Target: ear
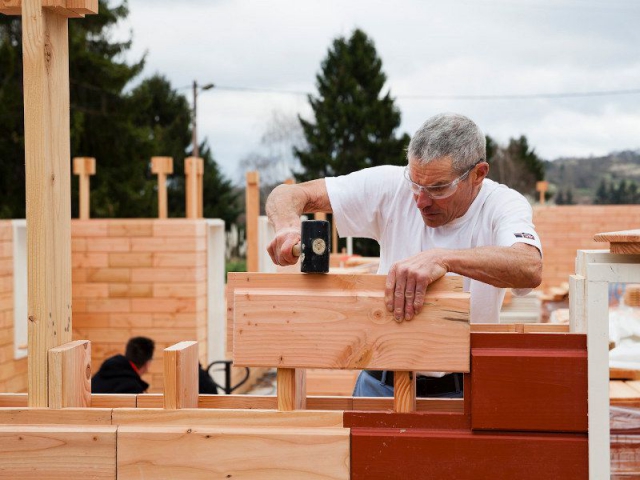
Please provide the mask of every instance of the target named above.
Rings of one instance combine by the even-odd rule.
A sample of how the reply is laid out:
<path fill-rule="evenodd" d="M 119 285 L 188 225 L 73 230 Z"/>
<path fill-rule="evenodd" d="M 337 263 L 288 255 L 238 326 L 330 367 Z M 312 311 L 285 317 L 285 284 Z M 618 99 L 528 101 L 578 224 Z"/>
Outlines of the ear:
<path fill-rule="evenodd" d="M 490 166 L 487 162 L 482 162 L 477 165 L 473 172 L 473 182 L 474 186 L 480 185 L 487 176 L 488 175 Z"/>

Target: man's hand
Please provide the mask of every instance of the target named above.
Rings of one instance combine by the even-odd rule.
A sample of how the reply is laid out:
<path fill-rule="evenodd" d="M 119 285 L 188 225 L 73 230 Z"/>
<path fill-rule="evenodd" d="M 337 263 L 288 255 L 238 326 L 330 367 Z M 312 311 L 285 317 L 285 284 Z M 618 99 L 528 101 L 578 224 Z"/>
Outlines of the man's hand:
<path fill-rule="evenodd" d="M 420 313 L 428 285 L 445 275 L 449 270 L 443 258 L 443 250 L 433 249 L 416 255 L 395 263 L 391 268 L 387 276 L 385 292 L 385 303 L 388 311 L 393 313 L 396 321 L 411 320 L 415 314 Z"/>
<path fill-rule="evenodd" d="M 269 254 L 275 265 L 286 266 L 295 264 L 298 260 L 299 257 L 293 255 L 293 247 L 300 242 L 301 238 L 300 228 L 288 227 L 278 231 L 274 239 L 267 248 Z"/>

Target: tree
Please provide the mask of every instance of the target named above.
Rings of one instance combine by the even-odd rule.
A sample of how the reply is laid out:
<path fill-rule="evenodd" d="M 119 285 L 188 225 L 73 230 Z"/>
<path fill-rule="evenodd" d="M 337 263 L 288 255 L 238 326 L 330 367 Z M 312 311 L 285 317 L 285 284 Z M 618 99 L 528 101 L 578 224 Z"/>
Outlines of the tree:
<path fill-rule="evenodd" d="M 397 138 L 394 133 L 400 125 L 401 117 L 389 92 L 382 92 L 387 77 L 382 70 L 382 61 L 378 56 L 373 42 L 361 29 L 356 29 L 348 40 L 343 37 L 336 38 L 321 65 L 321 71 L 316 77 L 318 96 L 308 96 L 314 116 L 314 121 L 300 119 L 307 145 L 303 148 L 295 148 L 294 153 L 299 158 L 302 172 L 296 175 L 297 180 L 303 181 L 321 177 L 346 174 L 367 167 L 386 164 L 401 165 L 405 163 L 404 149 L 410 140 L 407 133 Z"/>
<path fill-rule="evenodd" d="M 530 147 L 526 136 L 521 136 L 517 139 L 511 138 L 506 147 L 496 146 L 495 142 L 488 136 L 487 149 L 487 160 L 491 166 L 489 174 L 489 178 L 507 185 L 525 195 L 536 197 L 536 182 L 544 179 L 544 163 Z"/>
<path fill-rule="evenodd" d="M 113 29 L 129 14 L 125 3 L 112 7 L 100 0 L 100 13 L 69 24 L 71 129 L 71 156 L 88 156 L 97 158 L 97 173 L 91 180 L 92 217 L 155 217 L 157 197 L 155 193 L 156 181 L 150 174 L 150 157 L 156 155 L 173 156 L 177 176 L 183 173 L 183 159 L 190 153 L 190 110 L 186 98 L 173 90 L 167 79 L 157 75 L 143 81 L 129 93 L 124 90 L 140 73 L 144 65 L 144 57 L 130 64 L 123 59 L 132 41 L 115 42 L 111 40 Z M 0 142 L 0 190 L 4 193 L 0 208 L 0 218 L 18 218 L 24 216 L 25 205 L 23 108 L 22 98 L 20 17 L 0 17 L 0 127 L 3 131 Z M 205 162 L 205 192 L 216 192 L 205 196 L 204 214 L 220 209 L 214 202 L 222 198 L 223 205 L 233 207 L 234 203 L 230 196 L 231 184 L 222 177 L 209 150 Z M 177 203 L 180 207 L 175 210 L 184 213 L 184 181 L 180 180 L 169 185 L 170 208 Z M 72 181 L 72 215 L 77 215 L 77 181 Z M 227 223 L 232 220 L 226 215 Z M 172 198 L 181 195 L 179 200 Z"/>

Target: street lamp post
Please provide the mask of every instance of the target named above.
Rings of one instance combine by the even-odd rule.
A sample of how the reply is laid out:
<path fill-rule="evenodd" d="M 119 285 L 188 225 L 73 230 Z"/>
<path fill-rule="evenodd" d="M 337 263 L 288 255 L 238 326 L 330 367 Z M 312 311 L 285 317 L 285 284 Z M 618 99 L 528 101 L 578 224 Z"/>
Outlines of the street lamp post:
<path fill-rule="evenodd" d="M 192 119 L 192 155 L 195 157 L 199 157 L 199 150 L 197 132 L 197 95 L 199 90 L 205 91 L 214 88 L 214 84 L 212 83 L 200 87 L 195 79 L 193 82 L 193 96 Z"/>

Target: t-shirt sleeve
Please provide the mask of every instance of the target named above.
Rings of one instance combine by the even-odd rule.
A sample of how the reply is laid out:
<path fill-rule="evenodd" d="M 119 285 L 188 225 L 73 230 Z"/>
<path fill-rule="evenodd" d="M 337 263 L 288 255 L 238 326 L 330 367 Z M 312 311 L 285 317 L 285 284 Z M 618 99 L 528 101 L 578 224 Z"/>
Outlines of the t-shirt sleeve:
<path fill-rule="evenodd" d="M 525 198 L 515 191 L 507 190 L 508 193 L 502 197 L 499 212 L 494 221 L 494 237 L 495 245 L 508 247 L 518 243 L 524 243 L 536 247 L 542 255 L 542 246 L 532 220 L 532 208 Z"/>
<path fill-rule="evenodd" d="M 338 177 L 326 177 L 325 182 L 337 229 L 341 237 L 352 237 L 380 239 L 383 219 L 391 197 L 393 188 L 390 186 L 398 184 L 394 180 L 401 171 L 397 167 L 383 166 L 369 168 Z"/>

